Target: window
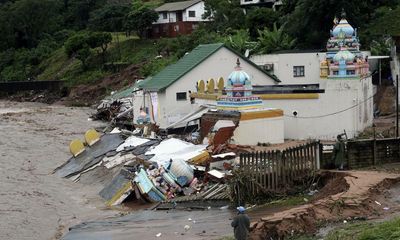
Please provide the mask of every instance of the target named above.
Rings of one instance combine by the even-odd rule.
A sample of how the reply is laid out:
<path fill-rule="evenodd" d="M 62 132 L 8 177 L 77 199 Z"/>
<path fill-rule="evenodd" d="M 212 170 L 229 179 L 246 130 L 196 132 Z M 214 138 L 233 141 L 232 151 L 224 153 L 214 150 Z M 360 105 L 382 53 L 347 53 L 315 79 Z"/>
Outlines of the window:
<path fill-rule="evenodd" d="M 304 67 L 305 66 L 294 66 L 293 69 L 293 76 L 296 77 L 303 77 L 305 76 Z"/>
<path fill-rule="evenodd" d="M 168 16 L 167 12 L 164 12 L 163 15 L 163 19 L 167 19 L 168 17 Z"/>
<path fill-rule="evenodd" d="M 340 73 L 337 71 L 333 71 L 333 75 L 338 75 Z"/>
<path fill-rule="evenodd" d="M 187 100 L 187 96 L 186 92 L 180 92 L 176 93 L 176 100 L 178 101 L 182 101 Z"/>
<path fill-rule="evenodd" d="M 196 12 L 194 11 L 188 11 L 189 17 L 196 17 Z"/>
<path fill-rule="evenodd" d="M 346 74 L 349 75 L 355 75 L 355 70 L 347 70 Z"/>

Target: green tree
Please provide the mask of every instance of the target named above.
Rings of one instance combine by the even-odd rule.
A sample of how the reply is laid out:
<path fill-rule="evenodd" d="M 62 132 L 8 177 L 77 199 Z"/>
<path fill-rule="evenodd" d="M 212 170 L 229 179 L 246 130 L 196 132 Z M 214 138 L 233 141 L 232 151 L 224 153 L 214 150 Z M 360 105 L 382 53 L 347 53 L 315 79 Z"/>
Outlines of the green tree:
<path fill-rule="evenodd" d="M 153 22 L 157 21 L 158 17 L 158 13 L 151 9 L 146 5 L 141 2 L 143 1 L 138 0 L 134 0 L 132 4 L 132 6 L 131 10 L 127 16 L 126 21 L 126 28 L 129 32 L 131 31 L 135 31 L 140 38 L 146 38 L 148 30 L 150 29 Z"/>
<path fill-rule="evenodd" d="M 384 6 L 392 7 L 398 5 L 399 1 L 395 0 L 366 1 L 360 0 L 334 0 L 330 1 L 322 0 L 286 0 L 284 2 L 283 11 L 288 14 L 283 18 L 286 22 L 285 27 L 285 31 L 293 37 L 297 39 L 297 46 L 301 48 L 325 48 L 326 42 L 329 37 L 329 33 L 333 26 L 333 20 L 337 15 L 339 18 L 343 8 L 346 13 L 348 21 L 355 27 L 359 29 L 360 39 L 365 45 L 368 45 L 370 38 L 364 34 L 368 31 L 367 27 L 371 20 L 374 13 L 379 7 Z"/>
<path fill-rule="evenodd" d="M 83 70 L 87 69 L 87 66 L 86 62 L 88 58 L 90 55 L 90 47 L 88 43 L 89 41 L 89 36 L 87 32 L 82 32 L 74 35 L 69 38 L 64 45 L 65 51 L 69 57 L 74 57 L 78 59 L 82 62 Z"/>
<path fill-rule="evenodd" d="M 256 43 L 251 41 L 250 37 L 249 30 L 242 29 L 240 30 L 235 30 L 233 35 L 229 35 L 226 39 L 224 43 L 236 50 L 242 54 L 244 54 L 246 50 L 252 51 L 256 48 L 257 44 Z"/>
<path fill-rule="evenodd" d="M 106 54 L 105 56 L 108 47 L 112 40 L 112 37 L 110 33 L 102 32 L 92 32 L 94 33 L 90 33 L 87 41 L 88 45 L 92 48 L 98 48 L 102 50 L 98 53 L 102 56 L 102 59 L 103 65 L 106 61 Z"/>
<path fill-rule="evenodd" d="M 64 26 L 76 30 L 81 30 L 86 28 L 87 26 L 92 12 L 101 7 L 107 5 L 107 0 L 63 0 L 64 4 L 63 5 Z"/>
<path fill-rule="evenodd" d="M 129 6 L 122 4 L 106 5 L 103 7 L 94 11 L 90 14 L 91 16 L 89 23 L 90 28 L 99 31 L 120 32 L 124 30 L 124 24 L 126 17 L 129 12 Z"/>
<path fill-rule="evenodd" d="M 14 32 L 16 47 L 25 47 L 29 48 L 36 47 L 41 37 L 45 34 L 55 32 L 59 27 L 61 19 L 58 11 L 60 6 L 56 0 L 19 0 L 10 5 L 7 12 L 10 19 L 10 22 Z"/>
<path fill-rule="evenodd" d="M 251 9 L 247 11 L 246 20 L 246 25 L 247 29 L 249 29 L 250 36 L 255 39 L 258 35 L 258 29 L 262 29 L 267 28 L 271 29 L 272 28 L 274 23 L 278 22 L 279 18 L 279 12 L 273 10 L 269 8 L 261 7 L 257 8 Z"/>
<path fill-rule="evenodd" d="M 208 24 L 214 31 L 221 32 L 225 32 L 231 29 L 242 29 L 245 25 L 245 15 L 242 8 L 240 6 L 240 0 L 205 0 L 205 7 L 206 11 L 203 17 L 212 19 L 213 21 Z"/>
<path fill-rule="evenodd" d="M 276 24 L 274 24 L 272 31 L 266 28 L 263 30 L 258 30 L 259 34 L 258 41 L 259 45 L 258 52 L 263 54 L 267 54 L 276 51 L 292 49 L 294 48 L 296 40 L 291 38 L 289 35 L 284 32 L 283 27 L 277 28 Z"/>

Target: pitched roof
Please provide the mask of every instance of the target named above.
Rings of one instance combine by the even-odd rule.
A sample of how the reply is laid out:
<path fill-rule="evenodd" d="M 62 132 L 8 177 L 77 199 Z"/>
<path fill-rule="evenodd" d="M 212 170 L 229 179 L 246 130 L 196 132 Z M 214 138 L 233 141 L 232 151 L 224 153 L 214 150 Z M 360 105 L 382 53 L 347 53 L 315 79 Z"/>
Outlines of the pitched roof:
<path fill-rule="evenodd" d="M 176 2 L 168 3 L 164 4 L 159 7 L 154 10 L 158 12 L 173 11 L 177 11 L 184 10 L 202 1 L 203 0 L 191 0 L 189 1 Z"/>
<path fill-rule="evenodd" d="M 152 91 L 159 91 L 165 89 L 183 76 L 205 60 L 220 49 L 224 47 L 231 51 L 256 68 L 260 71 L 267 75 L 275 81 L 280 83 L 280 80 L 275 76 L 270 74 L 263 70 L 254 63 L 243 56 L 239 53 L 221 43 L 216 43 L 214 44 L 210 44 L 200 45 L 187 54 L 174 64 L 170 65 L 165 68 L 160 72 L 147 81 L 143 81 L 140 87 L 147 90 Z"/>

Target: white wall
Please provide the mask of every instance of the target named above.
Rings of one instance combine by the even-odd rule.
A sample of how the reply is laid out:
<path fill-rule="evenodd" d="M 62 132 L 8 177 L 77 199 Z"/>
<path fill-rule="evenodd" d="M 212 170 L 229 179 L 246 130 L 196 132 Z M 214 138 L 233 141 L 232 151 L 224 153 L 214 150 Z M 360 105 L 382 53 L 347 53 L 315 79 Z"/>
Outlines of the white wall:
<path fill-rule="evenodd" d="M 152 24 L 160 24 L 165 23 L 176 22 L 176 13 L 174 12 L 167 12 L 167 19 L 164 19 L 163 16 L 163 12 L 160 12 L 159 15 L 159 17 L 157 21 Z"/>
<path fill-rule="evenodd" d="M 198 21 L 196 22 L 204 21 L 208 21 L 208 19 L 203 19 L 202 16 L 205 12 L 205 6 L 204 2 L 200 2 L 188 8 L 184 11 L 183 12 L 183 21 Z M 189 11 L 195 11 L 195 17 L 189 17 Z"/>
<path fill-rule="evenodd" d="M 274 68 L 273 73 L 283 82 L 280 84 L 321 84 L 320 87 L 325 88 L 326 80 L 320 78 L 320 62 L 326 59 L 326 53 L 322 52 L 310 52 L 308 53 L 289 53 L 275 54 L 255 55 L 250 57 L 250 60 L 259 66 L 267 64 L 274 64 Z M 305 73 L 303 77 L 293 77 L 293 66 L 304 66 Z M 364 56 L 371 56 L 370 52 L 366 51 L 362 51 Z"/>
<path fill-rule="evenodd" d="M 263 100 L 264 107 L 282 109 L 284 112 L 284 133 L 285 139 L 307 139 L 309 138 L 327 140 L 334 140 L 336 136 L 345 130 L 350 138 L 355 136 L 366 127 L 372 125 L 373 119 L 373 90 L 371 77 L 363 80 L 351 79 L 331 79 L 333 80 L 323 79 L 326 88 L 324 93 L 319 94 L 319 99 L 292 99 L 270 100 Z M 216 104 L 216 102 L 211 100 L 196 99 L 196 104 Z M 293 117 L 293 111 L 298 111 L 298 117 Z M 347 110 L 330 116 L 323 116 L 342 111 Z M 357 107 L 351 108 L 353 106 L 359 104 Z"/>
<path fill-rule="evenodd" d="M 235 129 L 233 137 L 235 144 L 248 145 L 256 145 L 259 143 L 272 143 L 270 144 L 283 143 L 284 141 L 284 122 L 283 117 L 274 117 L 276 118 L 259 119 L 240 121 L 238 128 Z"/>
<path fill-rule="evenodd" d="M 165 127 L 191 112 L 196 106 L 190 103 L 189 92 L 187 91 L 196 92 L 196 82 L 202 79 L 206 81 L 211 78 L 218 80 L 221 76 L 226 80 L 229 75 L 233 71 L 236 64 L 237 55 L 225 48 L 219 50 L 177 81 L 168 87 L 165 91 L 165 100 L 160 103 L 160 117 L 158 123 L 162 129 Z M 248 73 L 251 78 L 254 85 L 270 85 L 275 84 L 274 80 L 253 66 L 242 59 L 241 60 L 241 65 L 244 71 Z M 187 101 L 176 101 L 176 92 L 187 92 Z"/>
<path fill-rule="evenodd" d="M 325 57 L 325 53 L 307 53 L 285 54 L 279 54 L 257 55 L 250 57 L 251 60 L 258 65 L 270 64 L 274 64 L 274 68 L 273 72 L 282 82 L 282 84 L 316 84 L 320 82 L 320 63 Z M 293 77 L 293 66 L 304 66 L 305 73 L 305 77 Z"/>
<path fill-rule="evenodd" d="M 202 16 L 205 12 L 205 6 L 204 2 L 200 2 L 182 11 L 182 20 L 185 21 L 193 21 L 198 22 L 205 21 L 209 21 L 209 19 L 203 19 Z M 152 24 L 160 24 L 165 23 L 176 22 L 177 19 L 175 10 L 172 12 L 167 12 L 167 19 L 163 19 L 163 12 L 159 12 L 159 17 L 157 21 Z M 189 17 L 189 11 L 195 11 L 195 17 Z"/>

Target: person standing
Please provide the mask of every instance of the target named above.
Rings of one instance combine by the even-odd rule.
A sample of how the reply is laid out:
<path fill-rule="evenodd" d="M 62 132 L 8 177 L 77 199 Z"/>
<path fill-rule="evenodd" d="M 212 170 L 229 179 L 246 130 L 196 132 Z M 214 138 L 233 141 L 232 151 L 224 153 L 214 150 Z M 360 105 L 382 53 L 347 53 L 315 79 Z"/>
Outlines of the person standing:
<path fill-rule="evenodd" d="M 238 213 L 233 220 L 231 224 L 231 225 L 234 229 L 234 235 L 236 240 L 246 240 L 248 236 L 250 228 L 250 220 L 247 214 L 245 214 L 245 208 L 241 206 L 237 207 Z"/>
<path fill-rule="evenodd" d="M 335 166 L 338 170 L 342 170 L 344 169 L 345 153 L 345 144 L 340 134 L 337 136 L 337 140 L 334 146 L 333 151 L 332 159 L 333 159 Z"/>

